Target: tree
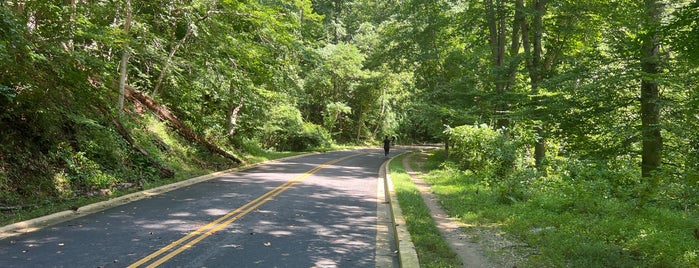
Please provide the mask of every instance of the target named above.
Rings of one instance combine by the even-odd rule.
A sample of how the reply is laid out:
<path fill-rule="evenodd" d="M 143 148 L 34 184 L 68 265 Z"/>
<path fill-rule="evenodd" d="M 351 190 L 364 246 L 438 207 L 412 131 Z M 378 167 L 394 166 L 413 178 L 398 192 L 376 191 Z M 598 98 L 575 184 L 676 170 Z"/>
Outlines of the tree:
<path fill-rule="evenodd" d="M 124 43 L 122 51 L 122 55 L 120 63 L 119 91 L 119 97 L 118 101 L 119 113 L 123 115 L 125 89 L 127 77 L 127 70 L 129 55 L 128 35 L 131 27 L 132 13 L 130 0 L 125 0 L 125 8 L 124 28 L 123 30 L 126 40 Z"/>
<path fill-rule="evenodd" d="M 660 67 L 661 63 L 659 57 L 661 16 L 663 11 L 662 4 L 655 0 L 645 0 L 644 3 L 646 23 L 644 27 L 646 31 L 642 38 L 641 68 L 643 73 L 640 98 L 641 106 L 641 119 L 642 123 L 641 127 L 642 145 L 642 177 L 652 177 L 652 173 L 661 165 L 663 144 L 661 133 L 660 116 L 660 105 L 659 84 L 658 80 L 661 73 Z"/>

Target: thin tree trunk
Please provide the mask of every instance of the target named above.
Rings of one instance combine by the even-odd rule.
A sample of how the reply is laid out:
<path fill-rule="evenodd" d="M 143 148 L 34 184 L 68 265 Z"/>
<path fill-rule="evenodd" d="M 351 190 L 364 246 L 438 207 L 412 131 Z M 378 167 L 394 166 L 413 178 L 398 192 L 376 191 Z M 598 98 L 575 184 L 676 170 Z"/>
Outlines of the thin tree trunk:
<path fill-rule="evenodd" d="M 385 94 L 385 89 L 382 88 L 382 104 L 378 120 L 372 135 L 374 136 L 372 137 L 377 137 L 378 130 L 382 123 L 383 118 L 385 110 L 386 105 Z"/>
<path fill-rule="evenodd" d="M 641 118 L 642 124 L 641 128 L 642 144 L 642 177 L 647 178 L 652 177 L 652 173 L 661 165 L 661 161 L 663 145 L 660 126 L 660 103 L 659 86 L 656 78 L 660 73 L 660 66 L 659 50 L 660 38 L 658 33 L 660 24 L 660 15 L 662 11 L 661 4 L 656 0 L 645 0 L 647 21 L 649 22 L 648 28 L 649 32 L 643 42 L 641 63 L 641 67 L 644 74 L 641 83 Z"/>
<path fill-rule="evenodd" d="M 120 64 L 119 94 L 118 102 L 119 108 L 119 114 L 122 115 L 123 114 L 124 104 L 125 89 L 127 77 L 127 67 L 129 56 L 129 51 L 128 42 L 126 42 L 123 48 L 122 56 Z M 124 30 L 127 40 L 131 25 L 132 16 L 131 7 L 131 0 L 125 0 L 126 8 L 126 15 L 124 25 Z"/>
<path fill-rule="evenodd" d="M 546 0 L 533 0 L 532 3 L 534 10 L 534 15 L 532 21 L 532 27 L 523 26 L 524 31 L 523 36 L 523 43 L 525 51 L 528 55 L 526 63 L 530 78 L 531 94 L 535 97 L 532 101 L 534 107 L 540 105 L 539 90 L 539 85 L 543 79 L 543 75 L 545 68 L 542 58 L 543 52 L 543 19 L 546 9 Z M 533 128 L 538 137 L 534 149 L 534 155 L 536 166 L 540 171 L 545 172 L 543 165 L 546 155 L 546 142 L 544 130 L 541 122 Z M 533 33 L 529 32 L 533 27 Z"/>
<path fill-rule="evenodd" d="M 193 30 L 193 26 L 191 24 L 188 26 L 188 30 L 182 39 L 180 39 L 176 45 L 172 48 L 167 58 L 156 82 L 155 86 L 151 95 L 153 97 L 157 95 L 161 87 L 163 80 L 168 72 L 173 58 L 175 54 L 184 43 L 188 37 L 192 34 Z"/>
<path fill-rule="evenodd" d="M 445 136 L 444 141 L 445 155 L 446 159 L 449 159 L 450 155 L 450 138 L 449 136 Z"/>
<path fill-rule="evenodd" d="M 362 127 L 363 124 L 364 114 L 360 112 L 358 120 L 358 127 L 356 140 L 359 141 L 361 137 L 361 133 Z"/>
<path fill-rule="evenodd" d="M 74 42 L 76 27 L 77 5 L 76 0 L 70 0 L 69 2 L 71 10 L 68 20 L 69 20 L 69 26 L 68 39 L 67 43 L 63 43 L 65 51 L 73 51 L 74 49 Z"/>
<path fill-rule="evenodd" d="M 508 75 L 502 70 L 504 66 L 506 36 L 504 6 L 503 0 L 497 0 L 498 2 L 494 4 L 493 0 L 484 0 L 484 4 L 486 9 L 486 16 L 489 32 L 489 42 L 491 49 L 491 63 L 494 69 L 495 88 L 495 92 L 500 95 L 504 95 L 506 92 L 507 79 Z M 495 106 L 495 113 L 497 117 L 495 129 L 497 129 L 509 127 L 509 120 L 506 116 L 510 106 L 505 102 L 498 102 Z"/>
<path fill-rule="evenodd" d="M 239 104 L 237 105 L 233 108 L 229 117 L 229 129 L 228 134 L 229 136 L 233 136 L 235 132 L 237 125 L 237 121 L 239 112 L 242 107 L 243 107 L 244 103 L 244 98 L 241 97 Z"/>
<path fill-rule="evenodd" d="M 165 62 L 162 70 L 157 80 L 151 96 L 154 97 L 157 95 L 162 86 L 162 82 L 168 72 L 175 54 L 184 44 L 189 36 L 193 34 L 196 24 L 208 18 L 209 14 L 213 11 L 208 11 L 204 17 L 200 18 L 194 22 L 190 22 L 188 26 L 187 32 L 185 34 L 171 50 L 168 55 L 168 57 Z"/>
<path fill-rule="evenodd" d="M 522 35 L 526 33 L 525 29 L 526 25 L 526 17 L 524 13 L 524 5 L 523 0 L 516 0 L 515 4 L 515 8 L 514 19 L 512 26 L 512 36 L 510 49 L 509 54 L 512 57 L 516 57 L 520 52 L 520 48 L 522 45 L 522 40 L 524 39 Z M 508 72 L 507 89 L 511 88 L 515 83 L 516 73 L 517 75 L 517 69 L 520 64 L 520 60 L 511 60 L 508 66 Z"/>

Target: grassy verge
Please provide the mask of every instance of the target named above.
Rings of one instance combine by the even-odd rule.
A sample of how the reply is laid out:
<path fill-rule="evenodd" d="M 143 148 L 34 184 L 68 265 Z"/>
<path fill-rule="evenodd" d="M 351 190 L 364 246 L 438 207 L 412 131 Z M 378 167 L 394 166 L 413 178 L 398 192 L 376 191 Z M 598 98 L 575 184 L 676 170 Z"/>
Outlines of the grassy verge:
<path fill-rule="evenodd" d="M 423 201 L 418 189 L 412 182 L 402 166 L 401 161 L 405 155 L 401 155 L 393 159 L 390 166 L 391 176 L 400 206 L 403 212 L 409 232 L 410 232 L 418 254 L 421 267 L 461 267 L 461 263 L 455 253 L 451 251 L 447 243 L 441 236 L 430 215 L 430 211 Z"/>
<path fill-rule="evenodd" d="M 485 179 L 473 173 L 460 171 L 447 165 L 437 168 L 432 164 L 433 169 L 425 179 L 433 185 L 433 190 L 450 214 L 457 215 L 465 224 L 480 225 L 499 225 L 508 233 L 517 237 L 534 249 L 537 254 L 529 256 L 526 262 L 517 267 L 699 267 L 699 240 L 692 235 L 693 229 L 699 227 L 699 216 L 697 212 L 650 205 L 640 207 L 631 199 L 624 199 L 599 193 L 604 186 L 601 181 L 570 181 L 553 176 L 533 178 L 527 178 L 520 183 L 517 189 L 525 194 L 526 198 L 514 201 L 503 201 L 501 193 Z M 443 157 L 441 153 L 432 154 L 432 163 L 441 163 Z"/>
<path fill-rule="evenodd" d="M 0 226 L 6 225 L 43 216 L 77 207 L 99 202 L 136 192 L 137 191 L 150 189 L 204 175 L 219 171 L 215 169 L 207 168 L 193 169 L 195 168 L 179 169 L 175 177 L 144 182 L 142 189 L 114 190 L 107 196 L 80 197 L 72 199 L 56 200 L 58 199 L 47 200 L 19 209 L 0 213 Z M 252 164 L 301 154 L 300 152 L 282 152 L 276 153 L 272 152 L 268 152 L 262 155 L 252 156 L 248 156 L 247 160 L 248 164 Z"/>
<path fill-rule="evenodd" d="M 140 128 L 134 128 L 133 136 L 143 148 L 149 152 L 153 158 L 174 171 L 175 176 L 171 178 L 164 178 L 157 176 L 158 172 L 146 162 L 133 161 L 128 159 L 140 159 L 139 156 L 133 157 L 134 152 L 130 148 L 124 149 L 118 146 L 114 146 L 114 159 L 115 165 L 111 166 L 95 164 L 95 162 L 87 161 L 92 165 L 90 170 L 83 167 L 84 163 L 76 164 L 76 168 L 84 178 L 91 178 L 97 175 L 102 175 L 116 182 L 137 182 L 142 186 L 138 188 L 120 189 L 106 185 L 99 188 L 108 188 L 108 195 L 95 195 L 75 194 L 65 197 L 38 195 L 17 196 L 14 201 L 19 204 L 6 207 L 4 211 L 0 211 L 0 226 L 6 225 L 59 212 L 121 196 L 138 191 L 152 188 L 235 167 L 235 163 L 216 155 L 212 154 L 202 147 L 184 140 L 181 136 L 167 128 L 165 124 L 151 116 L 144 119 L 146 127 Z M 257 149 L 240 156 L 248 164 L 252 164 L 285 157 L 303 154 L 303 152 L 277 152 Z M 57 174 L 66 174 L 67 171 L 53 171 Z M 0 201 L 0 207 L 4 206 Z M 0 173 L 0 183 L 2 178 Z"/>

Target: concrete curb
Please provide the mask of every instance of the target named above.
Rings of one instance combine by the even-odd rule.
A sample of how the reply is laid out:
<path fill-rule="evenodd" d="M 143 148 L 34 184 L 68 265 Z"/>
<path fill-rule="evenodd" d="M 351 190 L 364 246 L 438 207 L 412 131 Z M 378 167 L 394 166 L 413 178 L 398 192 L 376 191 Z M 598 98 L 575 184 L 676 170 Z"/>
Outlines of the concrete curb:
<path fill-rule="evenodd" d="M 261 162 L 212 173 L 169 184 L 146 190 L 87 205 L 80 207 L 76 210 L 67 210 L 36 218 L 0 227 L 0 240 L 10 237 L 39 230 L 46 227 L 95 213 L 121 205 L 161 194 L 184 187 L 203 182 L 220 176 L 224 174 L 242 171 L 266 164 L 288 160 L 319 153 L 308 153 L 299 155 Z"/>
<path fill-rule="evenodd" d="M 384 164 L 385 166 L 386 177 L 384 181 L 386 190 L 389 194 L 390 198 L 389 199 L 392 222 L 397 245 L 400 264 L 400 267 L 409 268 L 420 267 L 419 261 L 416 250 L 404 219 L 402 211 L 398 202 L 397 196 L 390 176 L 390 164 L 393 158 L 391 158 Z"/>

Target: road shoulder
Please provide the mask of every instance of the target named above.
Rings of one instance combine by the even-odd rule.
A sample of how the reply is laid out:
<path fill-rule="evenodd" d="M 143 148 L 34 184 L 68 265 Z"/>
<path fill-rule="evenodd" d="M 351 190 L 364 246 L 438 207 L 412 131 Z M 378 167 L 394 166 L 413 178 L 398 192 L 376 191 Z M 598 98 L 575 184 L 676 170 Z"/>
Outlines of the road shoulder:
<path fill-rule="evenodd" d="M 498 233 L 496 228 L 484 228 L 476 226 L 467 226 L 456 219 L 449 216 L 439 203 L 437 198 L 432 192 L 430 188 L 431 186 L 421 178 L 422 174 L 414 169 L 420 170 L 428 155 L 424 152 L 415 152 L 403 158 L 402 165 L 420 192 L 426 205 L 430 209 L 432 218 L 438 229 L 453 251 L 458 255 L 464 267 L 515 267 L 522 261 L 522 257 L 517 255 L 514 251 L 508 249 L 515 247 L 516 243 L 510 241 Z"/>

